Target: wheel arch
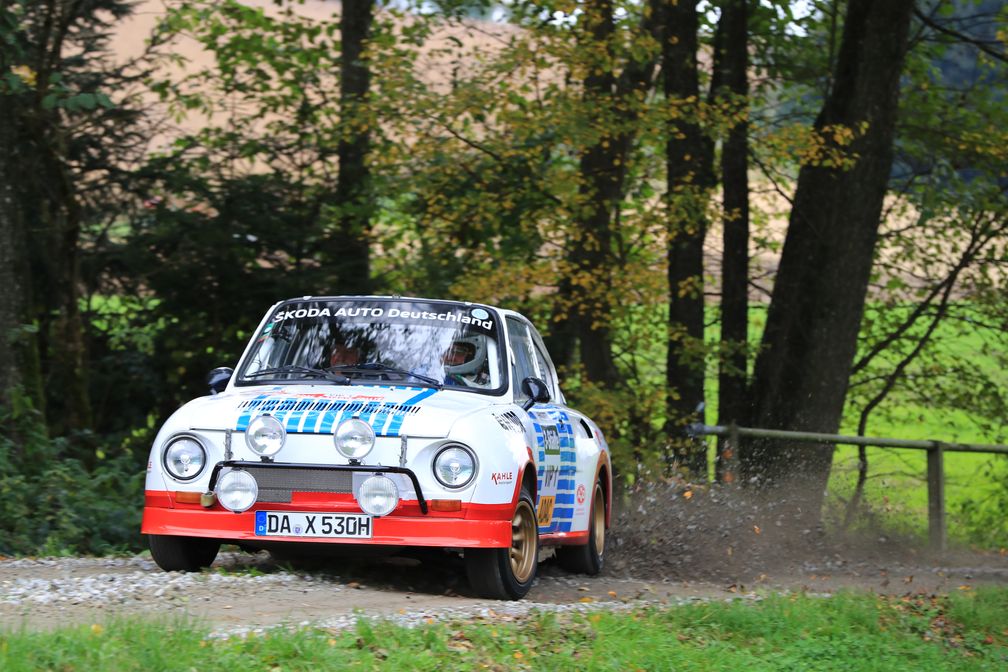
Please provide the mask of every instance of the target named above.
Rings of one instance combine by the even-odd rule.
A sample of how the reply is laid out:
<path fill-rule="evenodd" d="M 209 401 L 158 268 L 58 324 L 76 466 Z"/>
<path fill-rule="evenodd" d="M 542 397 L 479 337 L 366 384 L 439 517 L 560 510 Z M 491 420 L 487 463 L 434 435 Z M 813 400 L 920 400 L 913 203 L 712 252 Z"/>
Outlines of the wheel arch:
<path fill-rule="evenodd" d="M 531 463 L 527 463 L 522 472 L 522 477 L 519 485 L 518 490 L 515 494 L 515 503 L 522 489 L 527 488 L 532 498 L 533 503 L 538 502 L 538 496 L 537 491 L 538 481 L 536 469 L 535 465 Z"/>
<path fill-rule="evenodd" d="M 607 529 L 611 526 L 613 487 L 611 475 L 611 465 L 606 453 L 600 454 L 598 463 L 596 467 L 596 475 L 593 482 L 599 482 L 602 486 L 606 509 L 605 517 L 606 521 L 605 525 Z"/>
<path fill-rule="evenodd" d="M 533 458 L 532 448 L 527 447 L 527 459 L 524 464 L 519 470 L 520 476 L 515 479 L 515 488 L 512 497 L 512 506 L 516 507 L 522 490 L 527 486 L 529 491 L 534 505 L 538 505 L 538 483 L 537 468 Z"/>

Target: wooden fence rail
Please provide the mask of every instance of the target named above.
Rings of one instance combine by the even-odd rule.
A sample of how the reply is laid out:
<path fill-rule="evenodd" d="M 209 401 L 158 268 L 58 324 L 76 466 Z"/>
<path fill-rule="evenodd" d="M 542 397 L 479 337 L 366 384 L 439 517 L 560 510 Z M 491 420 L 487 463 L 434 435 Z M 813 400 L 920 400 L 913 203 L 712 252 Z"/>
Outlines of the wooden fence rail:
<path fill-rule="evenodd" d="M 698 436 L 713 435 L 727 440 L 728 444 L 721 452 L 727 462 L 721 467 L 729 474 L 737 474 L 737 449 L 741 437 L 776 439 L 812 443 L 826 443 L 884 448 L 927 450 L 927 474 L 929 541 L 933 549 L 944 551 L 947 543 L 946 529 L 943 456 L 945 452 L 960 452 L 1002 454 L 1008 455 L 1008 445 L 959 443 L 934 440 L 913 440 L 858 436 L 740 427 L 735 425 L 721 426 L 696 423 L 689 426 L 688 430 L 691 435 Z"/>

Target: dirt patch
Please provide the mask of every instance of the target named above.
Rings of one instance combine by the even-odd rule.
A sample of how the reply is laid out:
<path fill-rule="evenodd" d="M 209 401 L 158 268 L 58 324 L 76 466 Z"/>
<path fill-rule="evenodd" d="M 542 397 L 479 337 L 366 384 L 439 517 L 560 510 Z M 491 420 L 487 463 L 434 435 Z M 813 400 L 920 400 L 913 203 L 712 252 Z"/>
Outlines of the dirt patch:
<path fill-rule="evenodd" d="M 694 487 L 680 481 L 642 486 L 624 498 L 610 537 L 610 562 L 606 571 L 612 575 L 686 582 L 702 582 L 747 588 L 762 585 L 790 588 L 827 589 L 849 586 L 888 592 L 945 591 L 974 583 L 1008 583 L 1008 557 L 1002 552 L 976 552 L 964 549 L 935 553 L 913 540 L 896 538 L 882 531 L 829 535 L 820 525 L 811 525 L 794 515 L 791 505 L 740 488 Z"/>

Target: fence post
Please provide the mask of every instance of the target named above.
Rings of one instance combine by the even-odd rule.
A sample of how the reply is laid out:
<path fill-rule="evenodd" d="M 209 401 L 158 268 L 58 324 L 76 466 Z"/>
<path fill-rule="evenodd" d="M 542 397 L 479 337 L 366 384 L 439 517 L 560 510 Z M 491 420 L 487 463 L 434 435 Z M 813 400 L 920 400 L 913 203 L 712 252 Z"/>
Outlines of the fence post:
<path fill-rule="evenodd" d="M 738 463 L 739 429 L 733 420 L 729 425 L 727 435 L 720 435 L 718 441 L 718 447 L 715 464 L 715 477 L 718 482 L 726 484 L 736 483 L 738 478 Z"/>
<path fill-rule="evenodd" d="M 933 550 L 944 552 L 946 548 L 946 530 L 943 461 L 943 444 L 934 441 L 932 446 L 927 449 L 927 471 L 928 505 L 929 537 L 930 545 Z"/>

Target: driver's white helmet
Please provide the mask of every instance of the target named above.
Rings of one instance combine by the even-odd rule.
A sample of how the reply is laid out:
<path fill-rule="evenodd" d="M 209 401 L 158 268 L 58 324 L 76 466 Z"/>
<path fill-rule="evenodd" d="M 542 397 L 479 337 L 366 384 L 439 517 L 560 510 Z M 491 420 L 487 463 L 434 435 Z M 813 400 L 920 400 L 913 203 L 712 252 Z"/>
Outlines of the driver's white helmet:
<path fill-rule="evenodd" d="M 456 375 L 471 375 L 483 370 L 487 355 L 487 351 L 486 338 L 478 335 L 458 338 L 453 341 L 452 346 L 463 343 L 472 345 L 474 354 L 471 358 L 460 364 L 452 366 L 446 365 L 444 367 L 446 373 Z"/>

